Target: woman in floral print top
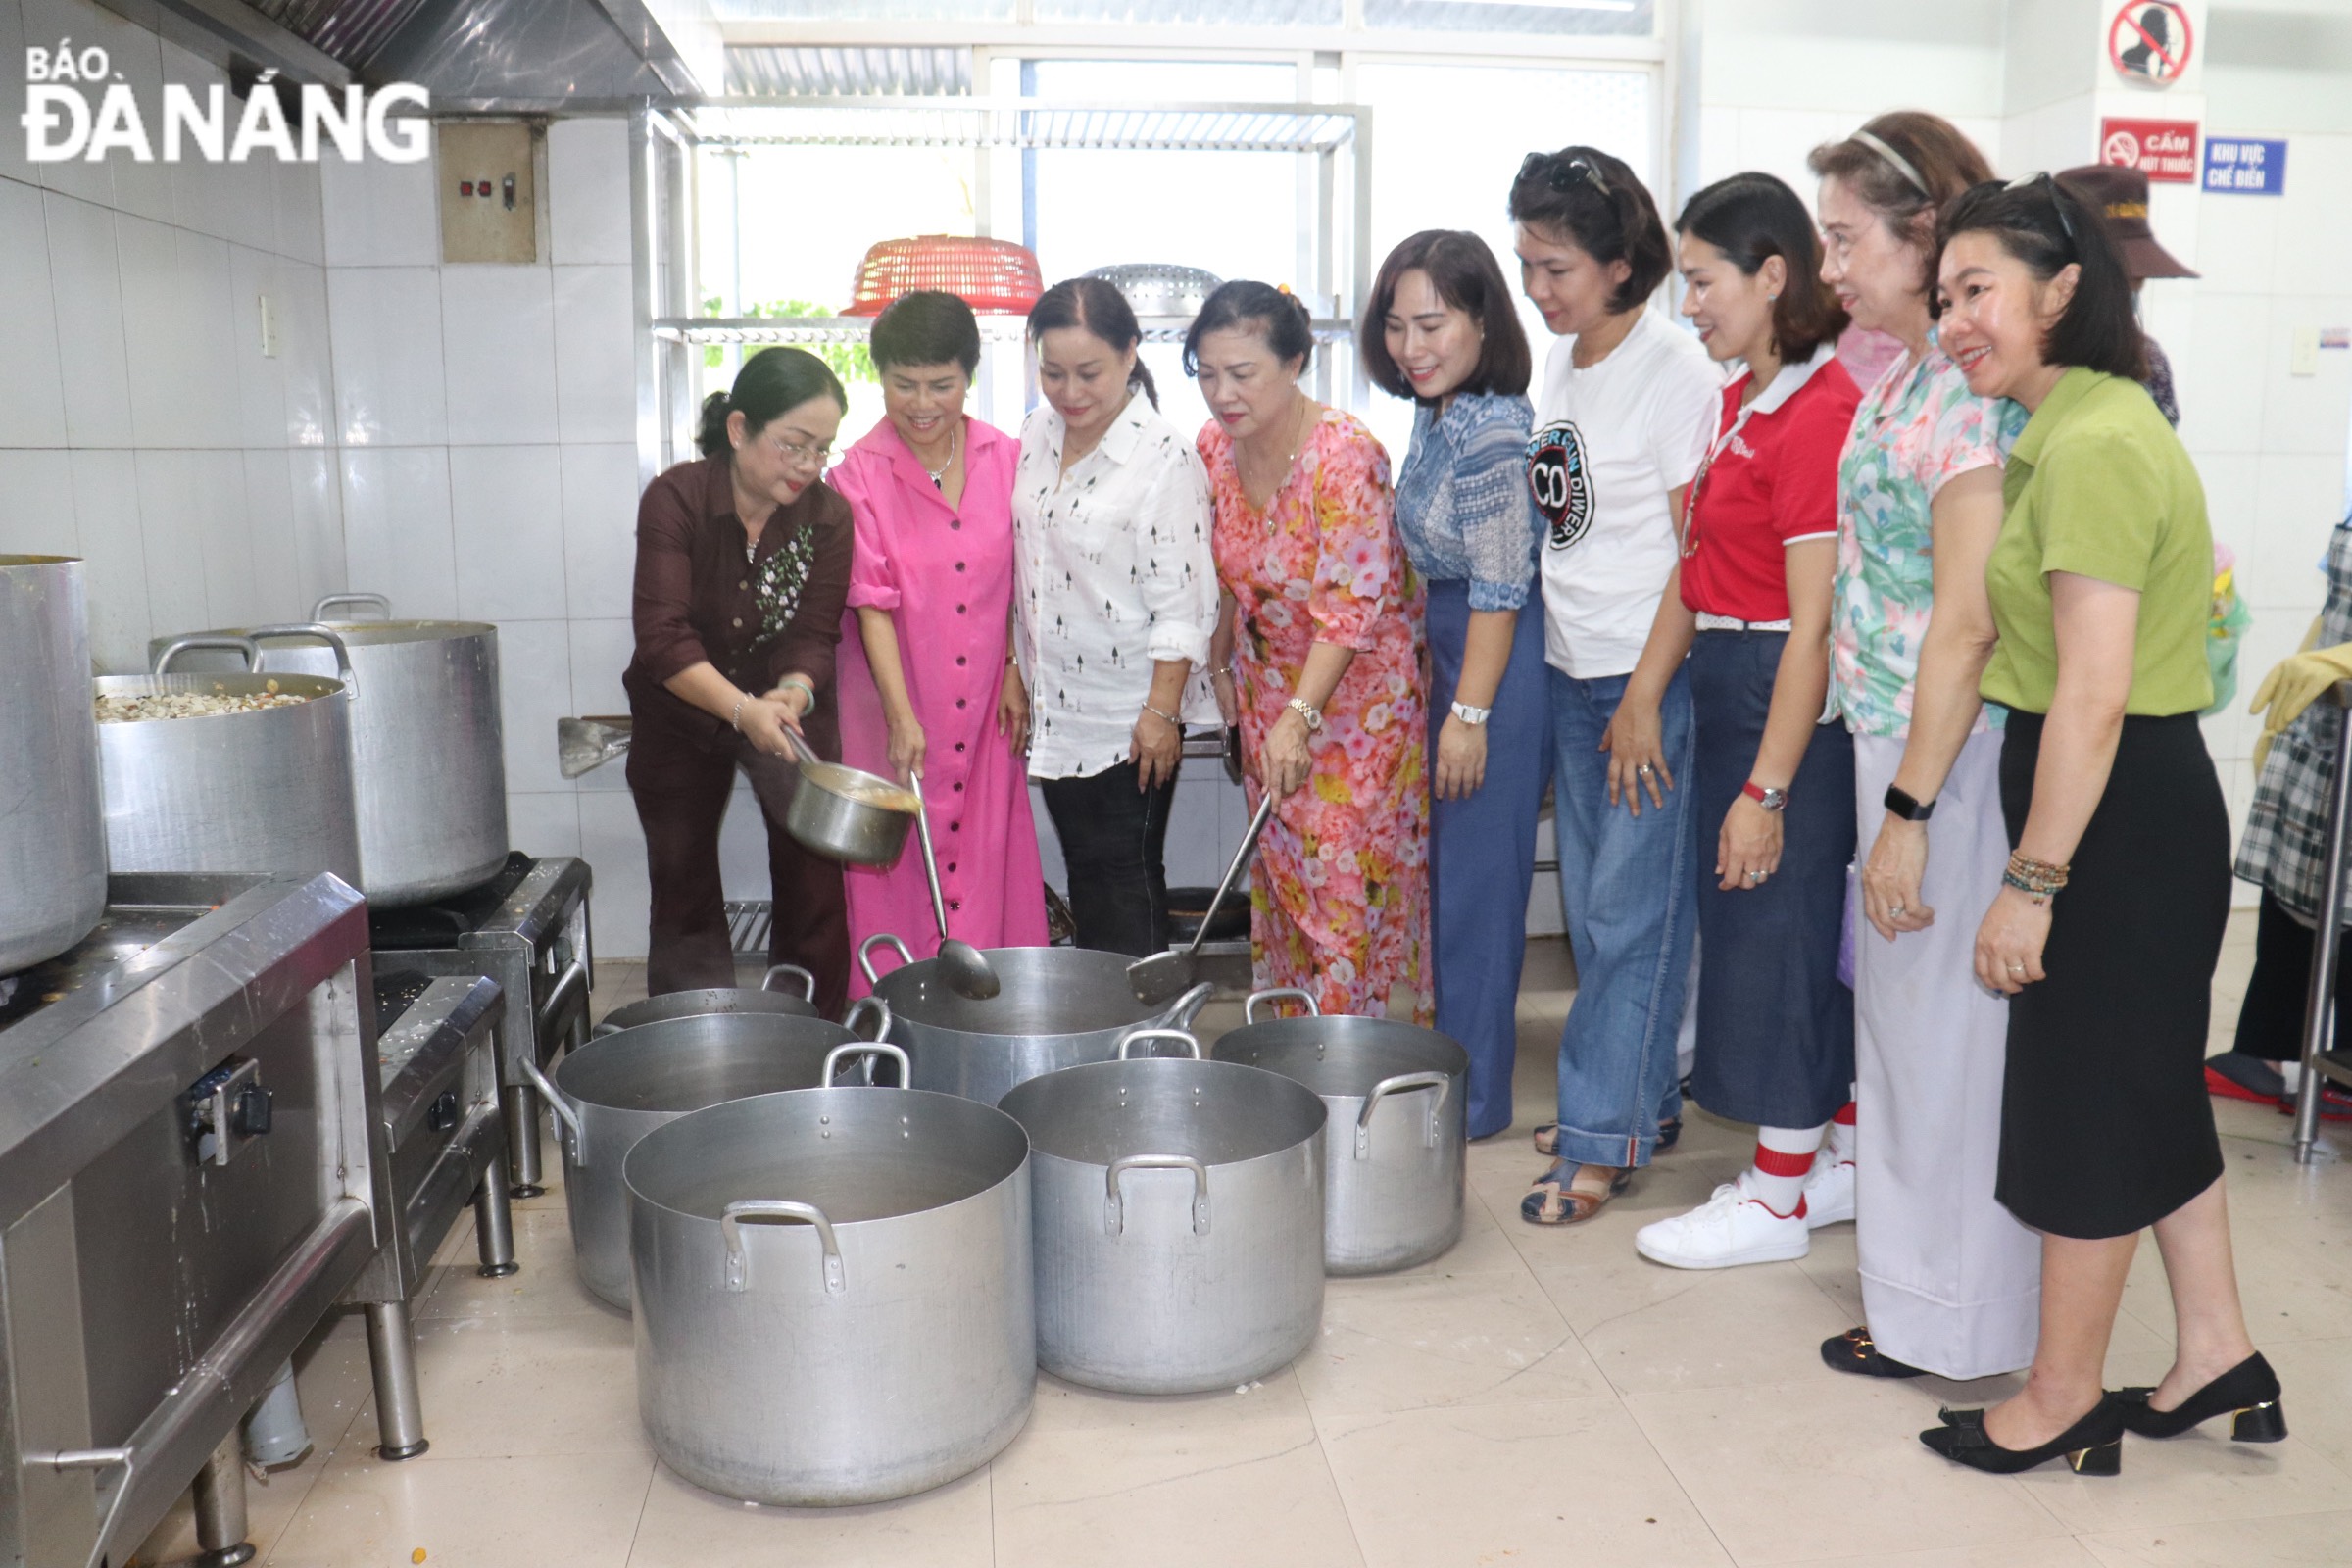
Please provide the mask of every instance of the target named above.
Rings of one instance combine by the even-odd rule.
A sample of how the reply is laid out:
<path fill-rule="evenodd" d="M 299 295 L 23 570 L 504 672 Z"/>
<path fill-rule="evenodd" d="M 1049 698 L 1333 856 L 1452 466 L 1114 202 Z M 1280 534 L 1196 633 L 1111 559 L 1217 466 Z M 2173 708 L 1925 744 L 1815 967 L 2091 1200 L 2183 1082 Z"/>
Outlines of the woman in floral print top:
<path fill-rule="evenodd" d="M 1213 293 L 1194 324 L 1184 354 L 1213 416 L 1199 438 L 1214 505 L 1213 545 L 1224 610 L 1211 653 L 1218 703 L 1241 729 L 1245 763 L 1259 791 L 1271 789 L 1280 803 L 1262 837 L 1251 883 L 1254 983 L 1310 990 L 1325 1013 L 1406 1016 L 1426 1025 L 1435 1011 L 1425 957 L 1428 936 L 1426 728 L 1420 649 L 1424 594 L 1396 533 L 1387 453 L 1354 416 L 1319 405 L 1297 386 L 1313 346 L 1303 306 L 1262 283 L 1234 282 Z"/>
<path fill-rule="evenodd" d="M 1832 699 L 1853 732 L 1862 911 L 1872 929 L 1855 939 L 1856 1133 L 1837 1169 L 1818 1174 L 1852 1195 L 1867 1325 L 1824 1343 L 1821 1353 L 1834 1369 L 1882 1376 L 1983 1377 L 2026 1366 L 2035 1346 L 2039 1268 L 2035 1238 L 1992 1199 L 2007 1027 L 2006 1005 L 1974 980 L 1974 933 L 1999 887 L 2010 847 L 1998 801 L 1999 716 L 1977 693 L 1994 636 L 1984 567 L 2002 523 L 2002 459 L 2025 421 L 2022 408 L 1971 395 L 1959 368 L 1936 342 L 1931 295 L 1936 211 L 1989 172 L 1982 156 L 1953 125 L 1911 111 L 1878 117 L 1849 138 L 1815 150 L 1827 276 L 1858 325 L 1891 333 L 1906 350 L 1863 395 L 1838 466 L 1838 559 L 1832 609 Z"/>

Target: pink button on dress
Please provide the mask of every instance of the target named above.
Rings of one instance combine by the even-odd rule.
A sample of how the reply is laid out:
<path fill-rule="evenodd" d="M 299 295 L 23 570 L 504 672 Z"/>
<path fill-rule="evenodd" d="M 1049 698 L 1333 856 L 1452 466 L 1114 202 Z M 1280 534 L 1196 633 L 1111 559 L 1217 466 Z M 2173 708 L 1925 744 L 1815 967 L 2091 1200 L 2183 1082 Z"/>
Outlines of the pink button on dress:
<path fill-rule="evenodd" d="M 850 765 L 888 776 L 887 728 L 856 620 L 859 606 L 891 611 L 908 695 L 927 741 L 922 784 L 953 935 L 979 948 L 1041 946 L 1048 942 L 1041 863 L 1023 760 L 996 727 L 1015 566 L 1010 500 L 1018 449 L 1011 437 L 975 418 L 965 421 L 965 487 L 958 507 L 951 508 L 887 418 L 850 449 L 826 478 L 851 504 L 856 524 L 847 621 L 839 658 L 843 757 Z M 886 870 L 851 866 L 846 878 L 852 948 L 884 931 L 902 938 L 919 959 L 935 956 L 939 939 L 917 844 L 911 835 L 898 864 Z M 874 954 L 876 972 L 888 972 L 899 960 L 885 948 Z M 870 990 L 861 971 L 852 973 L 852 996 Z"/>

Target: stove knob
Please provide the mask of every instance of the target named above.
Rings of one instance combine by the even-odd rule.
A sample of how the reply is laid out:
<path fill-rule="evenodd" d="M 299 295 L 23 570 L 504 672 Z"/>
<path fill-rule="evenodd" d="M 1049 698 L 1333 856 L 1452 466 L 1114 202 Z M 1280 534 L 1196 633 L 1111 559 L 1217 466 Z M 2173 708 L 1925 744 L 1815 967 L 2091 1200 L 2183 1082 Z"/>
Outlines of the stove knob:
<path fill-rule="evenodd" d="M 460 1119 L 460 1107 L 459 1097 L 455 1091 L 446 1091 L 436 1099 L 428 1110 L 426 1121 L 428 1129 L 436 1134 L 446 1132 L 457 1126 Z"/>
<path fill-rule="evenodd" d="M 248 1085 L 238 1095 L 231 1113 L 230 1123 L 232 1131 L 241 1136 L 250 1137 L 265 1135 L 270 1131 L 273 1117 L 273 1092 L 259 1085 Z"/>

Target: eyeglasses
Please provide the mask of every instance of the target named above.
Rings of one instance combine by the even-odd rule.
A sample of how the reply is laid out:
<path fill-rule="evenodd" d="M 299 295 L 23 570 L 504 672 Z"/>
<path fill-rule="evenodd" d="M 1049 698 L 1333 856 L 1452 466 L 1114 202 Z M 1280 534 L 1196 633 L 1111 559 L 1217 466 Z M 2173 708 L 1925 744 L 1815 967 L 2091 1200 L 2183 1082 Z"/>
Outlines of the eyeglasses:
<path fill-rule="evenodd" d="M 2044 171 L 2009 181 L 2004 187 L 2007 192 L 2018 192 L 2030 189 L 2038 184 L 2046 187 L 2046 195 L 2058 219 L 2069 248 L 2080 254 L 2079 241 L 2073 224 L 2063 202 L 2059 200 L 2059 188 L 2053 176 Z"/>
<path fill-rule="evenodd" d="M 823 466 L 831 451 L 831 442 L 810 446 L 784 440 L 773 434 L 762 433 L 760 439 L 786 460 L 805 466 Z"/>
<path fill-rule="evenodd" d="M 1610 195 L 1609 187 L 1597 170 L 1584 158 L 1562 159 L 1554 153 L 1539 151 L 1527 154 L 1515 179 L 1521 183 L 1540 176 L 1552 191 L 1564 193 L 1572 188 L 1580 177 L 1605 199 Z"/>

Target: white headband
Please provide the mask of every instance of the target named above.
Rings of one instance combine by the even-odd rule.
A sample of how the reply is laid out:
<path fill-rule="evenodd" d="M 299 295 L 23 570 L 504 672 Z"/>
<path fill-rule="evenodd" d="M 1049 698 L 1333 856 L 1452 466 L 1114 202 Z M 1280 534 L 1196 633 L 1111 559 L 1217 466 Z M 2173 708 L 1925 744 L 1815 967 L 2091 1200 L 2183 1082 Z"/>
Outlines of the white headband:
<path fill-rule="evenodd" d="M 1886 142 L 1867 129 L 1857 129 L 1850 138 L 1869 148 L 1886 161 L 1922 195 L 1933 200 L 1933 194 L 1927 183 L 1913 165 Z"/>

